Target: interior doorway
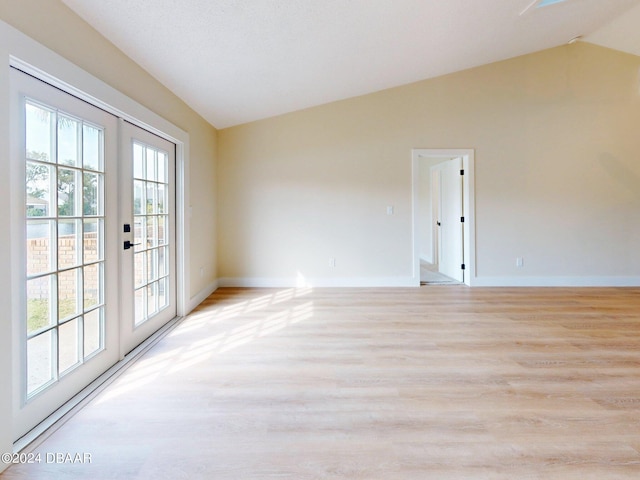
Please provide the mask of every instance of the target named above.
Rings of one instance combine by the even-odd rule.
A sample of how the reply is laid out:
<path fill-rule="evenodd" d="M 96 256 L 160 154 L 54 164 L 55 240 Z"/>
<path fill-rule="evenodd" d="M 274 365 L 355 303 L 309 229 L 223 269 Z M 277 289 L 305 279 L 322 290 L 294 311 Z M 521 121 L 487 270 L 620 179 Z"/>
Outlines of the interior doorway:
<path fill-rule="evenodd" d="M 444 150 L 416 149 L 412 151 L 413 217 L 413 277 L 416 285 L 425 284 L 462 284 L 471 285 L 475 274 L 474 241 L 474 201 L 473 194 L 474 154 L 473 150 L 451 149 Z"/>

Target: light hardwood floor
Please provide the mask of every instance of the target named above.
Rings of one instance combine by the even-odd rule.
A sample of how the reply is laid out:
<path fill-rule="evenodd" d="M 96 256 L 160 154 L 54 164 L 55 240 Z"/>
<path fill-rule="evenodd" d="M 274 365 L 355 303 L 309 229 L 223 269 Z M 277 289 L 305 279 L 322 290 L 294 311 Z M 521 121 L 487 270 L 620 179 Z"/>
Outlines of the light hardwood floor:
<path fill-rule="evenodd" d="M 458 286 L 436 286 L 410 289 L 220 289 L 149 352 L 35 450 L 39 453 L 91 453 L 91 465 L 47 464 L 12 466 L 1 479 L 381 479 L 596 479 L 640 479 L 640 289 L 489 289 Z"/>

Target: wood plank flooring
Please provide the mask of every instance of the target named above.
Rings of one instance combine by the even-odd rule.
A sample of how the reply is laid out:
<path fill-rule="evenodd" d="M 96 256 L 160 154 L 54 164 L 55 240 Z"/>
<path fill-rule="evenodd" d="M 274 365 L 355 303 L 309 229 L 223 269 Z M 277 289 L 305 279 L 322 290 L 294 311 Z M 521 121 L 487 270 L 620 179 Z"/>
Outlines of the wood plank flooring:
<path fill-rule="evenodd" d="M 1 479 L 326 479 L 563 479 L 640 479 L 640 289 L 490 289 L 459 286 L 432 286 L 410 289 L 220 289 L 117 380 L 37 448 L 36 452 L 91 453 L 91 464 L 39 464 L 11 466 Z"/>

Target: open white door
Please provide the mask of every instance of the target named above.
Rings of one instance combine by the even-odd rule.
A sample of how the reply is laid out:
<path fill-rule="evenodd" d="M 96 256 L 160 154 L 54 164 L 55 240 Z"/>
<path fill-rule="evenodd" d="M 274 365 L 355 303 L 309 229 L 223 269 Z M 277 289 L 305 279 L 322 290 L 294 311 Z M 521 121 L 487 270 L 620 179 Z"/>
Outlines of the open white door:
<path fill-rule="evenodd" d="M 421 170 L 425 166 L 429 167 L 432 182 L 430 190 L 444 192 L 436 199 L 432 199 L 431 204 L 433 211 L 434 246 L 440 245 L 444 250 L 432 263 L 444 263 L 439 270 L 446 275 L 469 286 L 473 284 L 476 273 L 475 264 L 474 173 L 475 155 L 473 149 L 412 149 L 413 243 L 413 278 L 415 286 L 420 285 L 421 249 L 424 232 L 420 224 L 424 219 L 425 208 L 421 203 L 421 189 L 423 185 Z M 442 226 L 436 225 L 439 220 Z"/>
<path fill-rule="evenodd" d="M 460 282 L 464 282 L 463 257 L 463 193 L 461 172 L 462 168 L 462 158 L 455 158 L 442 164 L 440 171 L 440 213 L 439 272 Z"/>

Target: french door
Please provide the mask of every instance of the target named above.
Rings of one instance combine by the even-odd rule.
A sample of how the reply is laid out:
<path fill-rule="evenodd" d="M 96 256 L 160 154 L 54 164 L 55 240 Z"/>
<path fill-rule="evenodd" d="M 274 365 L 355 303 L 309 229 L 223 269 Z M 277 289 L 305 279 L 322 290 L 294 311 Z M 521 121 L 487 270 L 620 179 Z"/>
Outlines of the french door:
<path fill-rule="evenodd" d="M 104 372 L 176 313 L 174 266 L 175 251 L 174 204 L 174 145 L 130 125 L 102 110 L 16 70 L 11 69 L 13 178 L 18 179 L 11 197 L 15 204 L 12 228 L 16 246 L 12 281 L 22 298 L 19 318 L 14 319 L 13 351 L 14 355 L 14 436 L 18 439 Z"/>
<path fill-rule="evenodd" d="M 133 292 L 133 298 L 123 302 L 121 340 L 121 352 L 127 353 L 162 326 L 176 316 L 175 241 L 175 145 L 123 120 L 121 131 L 122 157 L 122 184 L 127 186 L 121 193 L 121 226 L 124 237 L 123 242 L 122 271 L 128 274 L 123 275 L 121 288 L 127 292 Z"/>

